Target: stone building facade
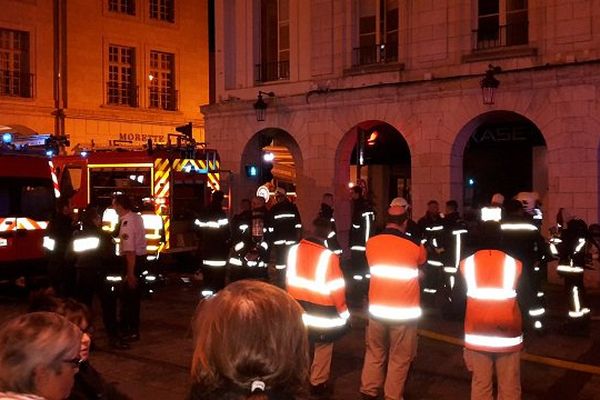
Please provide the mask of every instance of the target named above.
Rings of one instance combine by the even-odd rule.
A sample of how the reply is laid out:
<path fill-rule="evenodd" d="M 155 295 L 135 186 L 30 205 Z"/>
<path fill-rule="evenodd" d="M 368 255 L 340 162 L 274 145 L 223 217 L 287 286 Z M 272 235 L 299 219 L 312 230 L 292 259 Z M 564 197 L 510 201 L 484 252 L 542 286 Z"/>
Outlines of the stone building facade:
<path fill-rule="evenodd" d="M 257 134 L 266 132 L 279 138 L 295 158 L 297 202 L 306 223 L 315 215 L 323 192 L 334 192 L 340 228 L 349 229 L 348 181 L 352 178 L 351 159 L 357 140 L 356 130 L 383 123 L 403 137 L 410 152 L 410 191 L 415 217 L 421 216 L 429 199 L 454 199 L 463 205 L 468 188 L 463 166 L 467 143 L 482 125 L 517 121 L 534 126 L 541 136 L 542 146 L 533 152 L 530 170 L 522 173 L 532 175 L 530 189 L 540 192 L 548 226 L 561 206 L 591 223 L 599 220 L 598 174 L 600 126 L 600 32 L 593 27 L 600 25 L 600 1 L 596 0 L 495 0 L 307 0 L 222 0 L 216 4 L 216 103 L 203 107 L 207 141 L 220 151 L 223 168 L 232 170 L 236 198 L 252 195 L 257 183 L 243 173 L 246 163 L 258 157 Z M 484 104 L 480 83 L 490 63 L 501 68 L 494 104 Z M 275 97 L 263 96 L 267 105 L 265 121 L 257 121 L 253 106 L 259 91 L 273 92 Z M 268 46 L 276 42 L 278 53 Z M 265 67 L 274 62 L 278 69 Z"/>
<path fill-rule="evenodd" d="M 197 108 L 209 100 L 208 11 L 208 0 L 19 0 L 3 0 L 0 20 L 0 125 L 15 127 L 18 132 L 68 134 L 72 146 L 90 146 L 92 139 L 96 145 L 105 146 L 114 140 L 128 140 L 139 146 L 148 139 L 166 142 L 166 135 L 173 132 L 176 126 L 192 121 L 195 138 L 204 141 L 204 122 Z"/>

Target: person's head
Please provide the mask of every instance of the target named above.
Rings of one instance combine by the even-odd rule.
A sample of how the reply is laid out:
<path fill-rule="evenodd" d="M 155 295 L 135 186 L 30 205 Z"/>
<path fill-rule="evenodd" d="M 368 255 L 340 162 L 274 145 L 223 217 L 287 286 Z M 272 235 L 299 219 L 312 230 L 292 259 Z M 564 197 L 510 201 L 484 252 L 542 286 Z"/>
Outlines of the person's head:
<path fill-rule="evenodd" d="M 507 215 L 516 216 L 522 216 L 524 213 L 523 207 L 523 203 L 520 201 L 515 199 L 511 199 L 506 202 L 504 206 L 504 209 L 507 214 Z"/>
<path fill-rule="evenodd" d="M 502 207 L 504 202 L 504 197 L 503 195 L 499 193 L 495 193 L 492 197 L 491 200 L 490 205 L 494 207 Z"/>
<path fill-rule="evenodd" d="M 275 192 L 275 198 L 278 203 L 286 200 L 286 194 L 287 196 L 286 190 L 280 187 L 278 187 Z"/>
<path fill-rule="evenodd" d="M 303 392 L 308 373 L 308 353 L 307 335 L 302 319 L 303 310 L 297 302 L 284 291 L 272 285 L 258 281 L 244 280 L 229 285 L 216 295 L 205 300 L 199 305 L 195 318 L 195 349 L 193 357 L 191 374 L 194 385 L 192 398 L 215 399 L 267 399 L 266 392 L 286 394 L 290 399 Z M 263 382 L 265 386 L 264 393 L 255 391 L 251 397 L 253 382 Z"/>
<path fill-rule="evenodd" d="M 333 193 L 324 193 L 322 197 L 322 203 L 327 205 L 331 207 L 333 207 L 334 203 Z"/>
<path fill-rule="evenodd" d="M 212 193 L 212 203 L 221 207 L 224 199 L 224 194 L 222 191 L 218 190 Z"/>
<path fill-rule="evenodd" d="M 57 200 L 56 205 L 56 207 L 57 213 L 62 214 L 67 216 L 71 215 L 72 211 L 69 198 L 61 197 Z"/>
<path fill-rule="evenodd" d="M 582 219 L 574 218 L 570 220 L 569 220 L 567 224 L 567 229 L 571 235 L 579 237 L 585 237 L 588 232 L 587 228 L 587 224 Z"/>
<path fill-rule="evenodd" d="M 402 207 L 405 208 L 407 211 L 410 207 L 410 206 L 406 199 L 402 197 L 395 197 L 390 203 L 389 207 L 396 206 Z"/>
<path fill-rule="evenodd" d="M 539 194 L 536 192 L 519 192 L 515 197 L 516 200 L 520 201 L 525 212 L 532 214 L 535 207 L 539 199 Z"/>
<path fill-rule="evenodd" d="M 329 219 L 318 217 L 312 221 L 313 227 L 313 236 L 314 236 L 320 239 L 326 239 L 331 231 L 331 222 Z"/>
<path fill-rule="evenodd" d="M 250 199 L 246 198 L 243 198 L 240 203 L 241 211 L 247 211 L 251 209 L 251 203 Z"/>
<path fill-rule="evenodd" d="M 362 187 L 358 186 L 360 185 L 356 185 L 351 188 L 351 199 L 353 200 L 357 200 L 362 198 L 363 196 L 363 192 Z"/>
<path fill-rule="evenodd" d="M 75 374 L 78 370 L 81 339 L 80 329 L 63 317 L 55 313 L 47 312 L 35 312 L 22 315 L 7 322 L 0 329 L 0 391 L 6 392 L 25 393 L 37 395 L 47 400 L 63 400 L 68 396 L 72 388 Z"/>
<path fill-rule="evenodd" d="M 445 204 L 445 213 L 448 214 L 454 213 L 458 211 L 458 203 L 454 200 L 447 200 Z"/>
<path fill-rule="evenodd" d="M 427 204 L 427 213 L 430 214 L 435 214 L 435 215 L 439 214 L 439 203 L 435 200 L 430 200 Z"/>
<path fill-rule="evenodd" d="M 31 301 L 29 311 L 43 311 L 56 313 L 64 317 L 70 322 L 77 326 L 81 331 L 82 335 L 81 339 L 80 356 L 81 360 L 88 360 L 92 336 L 91 314 L 87 306 L 70 298 L 61 298 L 53 296 L 40 296 Z"/>
<path fill-rule="evenodd" d="M 567 208 L 560 208 L 557 214 L 556 219 L 557 224 L 564 228 L 570 220 L 574 218 L 573 216 Z"/>
<path fill-rule="evenodd" d="M 252 198 L 251 206 L 253 210 L 261 208 L 265 206 L 265 200 L 264 198 L 259 196 L 256 196 Z"/>
<path fill-rule="evenodd" d="M 112 205 L 115 210 L 119 216 L 123 216 L 133 209 L 133 204 L 129 196 L 125 194 L 119 194 L 114 196 L 112 201 Z"/>
<path fill-rule="evenodd" d="M 100 227 L 102 224 L 102 219 L 96 208 L 91 206 L 87 206 L 82 212 L 80 218 L 82 224 L 84 228 L 89 228 Z"/>
<path fill-rule="evenodd" d="M 406 229 L 408 218 L 408 214 L 406 208 L 401 206 L 393 205 L 388 208 L 387 213 L 386 222 L 386 226 L 398 229 L 405 231 Z"/>

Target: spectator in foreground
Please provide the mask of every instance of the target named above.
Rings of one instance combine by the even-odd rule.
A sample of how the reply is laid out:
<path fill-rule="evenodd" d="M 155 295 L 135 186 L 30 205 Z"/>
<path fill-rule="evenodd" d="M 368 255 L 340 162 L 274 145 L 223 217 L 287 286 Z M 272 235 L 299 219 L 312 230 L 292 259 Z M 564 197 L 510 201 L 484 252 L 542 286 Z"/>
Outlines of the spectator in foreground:
<path fill-rule="evenodd" d="M 89 356 L 93 330 L 91 324 L 91 317 L 88 308 L 83 304 L 71 299 L 63 299 L 55 297 L 46 297 L 37 300 L 32 306 L 40 310 L 56 313 L 64 317 L 70 322 L 76 325 L 81 330 L 81 342 L 79 358 L 81 359 L 79 366 L 79 370 L 75 376 L 74 386 L 68 400 L 81 400 L 92 399 L 115 400 L 126 400 L 130 398 L 119 392 L 114 386 L 107 382 L 95 368 L 93 368 L 89 361 Z"/>
<path fill-rule="evenodd" d="M 58 314 L 46 312 L 36 312 L 19 316 L 5 323 L 0 329 L 0 400 L 23 400 L 27 399 L 44 400 L 62 400 L 68 397 L 73 385 L 75 375 L 78 370 L 80 363 L 81 332 L 79 328 Z"/>
<path fill-rule="evenodd" d="M 302 321 L 302 307 L 282 290 L 274 286 L 258 281 L 245 280 L 233 283 L 214 296 L 206 299 L 199 305 L 194 324 L 196 337 L 191 374 L 193 383 L 190 396 L 190 400 L 287 400 L 300 399 L 305 394 L 308 378 L 308 367 L 307 334 Z"/>

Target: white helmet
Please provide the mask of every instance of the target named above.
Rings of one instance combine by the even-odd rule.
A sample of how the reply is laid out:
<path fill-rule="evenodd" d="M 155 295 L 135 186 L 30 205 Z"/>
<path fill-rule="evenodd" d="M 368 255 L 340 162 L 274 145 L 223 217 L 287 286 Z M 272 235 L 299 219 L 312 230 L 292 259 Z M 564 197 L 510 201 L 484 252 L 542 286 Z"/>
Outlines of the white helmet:
<path fill-rule="evenodd" d="M 521 202 L 525 211 L 531 214 L 536 206 L 536 203 L 539 198 L 539 195 L 535 192 L 519 192 L 515 197 L 515 199 Z"/>
<path fill-rule="evenodd" d="M 409 209 L 410 207 L 409 203 L 402 197 L 397 197 L 393 199 L 390 204 L 390 207 L 402 207 L 406 209 Z"/>

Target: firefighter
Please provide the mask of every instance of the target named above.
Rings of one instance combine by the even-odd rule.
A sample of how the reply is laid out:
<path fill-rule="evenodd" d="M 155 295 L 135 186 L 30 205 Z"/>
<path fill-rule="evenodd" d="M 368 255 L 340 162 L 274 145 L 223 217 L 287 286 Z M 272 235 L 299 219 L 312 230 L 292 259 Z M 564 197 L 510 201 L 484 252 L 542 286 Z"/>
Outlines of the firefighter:
<path fill-rule="evenodd" d="M 327 248 L 325 244 L 331 231 L 331 223 L 329 218 L 318 218 L 313 221 L 313 235 L 290 248 L 287 264 L 287 272 L 286 276 L 288 293 L 298 301 L 304 310 L 303 320 L 308 329 L 310 342 L 314 344 L 314 354 L 310 371 L 311 394 L 318 396 L 325 395 L 330 391 L 328 385 L 333 349 L 333 341 L 338 338 L 346 331 L 348 319 L 350 315 L 345 300 L 345 282 L 340 268 L 339 257 Z"/>
<path fill-rule="evenodd" d="M 464 314 L 464 307 L 466 299 L 464 295 L 465 292 L 458 277 L 458 269 L 465 243 L 466 236 L 468 232 L 465 223 L 462 219 L 458 211 L 458 203 L 454 200 L 448 200 L 445 204 L 445 215 L 443 221 L 443 228 L 442 245 L 445 250 L 442 255 L 443 269 L 443 282 L 442 287 L 443 295 L 442 299 L 443 303 L 442 309 L 444 317 L 452 319 L 460 317 Z"/>
<path fill-rule="evenodd" d="M 151 198 L 144 198 L 141 210 L 140 210 L 145 230 L 145 235 L 147 243 L 147 261 L 156 261 L 159 259 L 160 253 L 165 242 L 164 231 L 164 225 L 162 217 L 155 212 L 155 204 Z"/>
<path fill-rule="evenodd" d="M 270 219 L 269 212 L 266 207 L 264 198 L 257 196 L 251 199 L 251 212 L 246 214 L 244 218 L 239 220 L 239 231 L 230 252 L 229 265 L 229 281 L 232 282 L 243 279 L 256 279 L 267 280 L 268 276 L 268 266 L 269 252 L 270 248 L 268 244 L 267 237 L 268 223 Z"/>
<path fill-rule="evenodd" d="M 497 193 L 492 196 L 491 201 L 489 206 L 482 207 L 481 212 L 481 221 L 483 222 L 490 221 L 494 221 L 499 222 L 502 218 L 503 207 L 504 201 L 504 197 L 501 193 Z"/>
<path fill-rule="evenodd" d="M 232 243 L 237 243 L 245 231 L 249 228 L 248 221 L 251 220 L 252 211 L 251 202 L 249 198 L 243 198 L 240 203 L 240 212 L 233 217 L 231 223 L 231 239 Z"/>
<path fill-rule="evenodd" d="M 353 280 L 358 282 L 362 281 L 368 277 L 368 266 L 365 254 L 367 241 L 373 232 L 375 217 L 373 209 L 365 197 L 361 186 L 356 185 L 351 188 L 351 209 L 352 213 L 351 220 L 351 227 L 349 235 L 349 242 L 351 254 L 351 275 Z"/>
<path fill-rule="evenodd" d="M 229 248 L 230 232 L 229 221 L 226 214 L 223 210 L 224 193 L 218 190 L 212 193 L 212 201 L 204 211 L 194 222 L 200 231 L 199 250 L 202 260 L 202 270 L 203 280 L 201 294 L 205 297 L 211 296 L 224 287 L 225 283 L 227 259 Z"/>
<path fill-rule="evenodd" d="M 569 305 L 565 330 L 570 334 L 587 336 L 589 333 L 589 324 L 591 311 L 587 302 L 584 284 L 584 275 L 586 256 L 586 245 L 589 243 L 599 247 L 589 234 L 586 224 L 583 220 L 574 218 L 568 221 L 565 229 L 562 230 L 559 243 L 557 244 L 552 243 L 551 246 L 558 255 L 559 260 L 557 268 L 557 272 L 564 278 Z"/>
<path fill-rule="evenodd" d="M 530 217 L 526 216 L 521 202 L 513 199 L 506 202 L 504 210 L 505 214 L 501 221 L 502 239 L 503 248 L 512 256 L 516 258 L 522 263 L 523 271 L 522 279 L 528 283 L 524 286 L 529 290 L 533 290 L 524 298 L 531 301 L 523 305 L 526 318 L 534 329 L 541 332 L 544 325 L 545 308 L 544 294 L 541 283 L 542 283 L 540 268 L 540 255 L 545 246 L 545 241 Z"/>
<path fill-rule="evenodd" d="M 540 207 L 539 198 L 539 194 L 536 192 L 519 192 L 515 197 L 515 199 L 521 202 L 526 215 L 530 217 L 533 223 L 540 229 L 543 217 L 543 215 Z"/>
<path fill-rule="evenodd" d="M 439 211 L 439 204 L 436 200 L 432 200 L 427 203 L 427 210 L 424 216 L 418 220 L 418 225 L 422 235 L 422 240 L 427 250 L 427 264 L 424 270 L 423 286 L 422 291 L 426 295 L 425 299 L 430 303 L 433 304 L 441 283 L 441 272 L 444 265 L 443 260 L 445 249 L 443 246 L 444 228 L 442 216 Z"/>
<path fill-rule="evenodd" d="M 103 322 L 108 338 L 110 346 L 117 349 L 128 349 L 129 345 L 119 337 L 117 319 L 117 300 L 122 280 L 121 271 L 115 271 L 113 266 L 117 265 L 114 244 L 112 240 L 112 236 L 101 229 L 102 221 L 100 216 L 95 208 L 89 206 L 80 214 L 81 229 L 74 232 L 69 250 L 75 261 L 74 263 L 77 274 L 76 287 L 76 298 L 91 309 L 94 295 L 98 295 L 101 305 Z"/>
<path fill-rule="evenodd" d="M 73 294 L 75 281 L 75 272 L 72 266 L 67 260 L 67 251 L 75 227 L 72 216 L 72 210 L 68 199 L 62 197 L 57 200 L 55 215 L 50 220 L 46 231 L 46 235 L 43 240 L 43 245 L 49 254 L 48 274 L 51 284 L 54 289 L 56 294 L 60 296 L 69 296 Z"/>
<path fill-rule="evenodd" d="M 421 316 L 419 278 L 419 266 L 426 262 L 426 251 L 420 241 L 406 234 L 408 216 L 404 207 L 393 206 L 388 209 L 387 223 L 382 233 L 370 238 L 366 245 L 366 255 L 371 276 L 369 295 L 369 317 L 366 335 L 366 351 L 361 378 L 360 391 L 364 399 L 377 399 L 382 388 L 385 399 L 398 400 L 402 398 L 406 379 L 410 365 L 416 354 L 417 342 L 417 320 Z"/>
<path fill-rule="evenodd" d="M 497 377 L 499 399 L 521 399 L 520 374 L 520 351 L 522 347 L 523 337 L 521 317 L 517 300 L 517 288 L 521 286 L 522 263 L 499 248 L 502 234 L 498 222 L 488 221 L 482 225 L 480 240 L 481 248 L 461 261 L 460 272 L 466 282 L 467 292 L 467 303 L 464 326 L 465 332 L 465 343 L 464 358 L 468 370 L 472 372 L 471 399 L 493 399 L 493 374 L 495 369 Z"/>
<path fill-rule="evenodd" d="M 299 212 L 295 204 L 288 200 L 285 189 L 278 187 L 275 193 L 276 203 L 271 207 L 270 212 L 271 220 L 269 226 L 269 236 L 273 247 L 275 259 L 275 282 L 278 286 L 283 287 L 285 280 L 285 271 L 288 251 L 291 246 L 296 244 L 300 236 L 302 226 Z"/>
<path fill-rule="evenodd" d="M 420 240 L 422 236 L 418 224 L 412 219 L 411 214 L 411 209 L 410 205 L 405 198 L 401 197 L 395 197 L 390 203 L 389 207 L 396 206 L 402 207 L 405 209 L 408 216 L 406 234 Z"/>
<path fill-rule="evenodd" d="M 141 274 L 145 270 L 146 256 L 146 247 L 145 230 L 141 216 L 132 210 L 132 202 L 126 194 L 120 194 L 113 198 L 112 205 L 119 217 L 119 252 L 125 266 L 125 281 L 122 289 L 121 318 L 121 325 L 122 337 L 127 341 L 139 341 L 141 289 L 140 284 Z"/>
<path fill-rule="evenodd" d="M 317 217 L 330 221 L 330 230 L 327 235 L 325 243 L 326 247 L 330 249 L 333 253 L 339 256 L 342 254 L 342 249 L 337 237 L 337 230 L 334 216 L 333 201 L 333 194 L 329 193 L 325 193 L 322 198 L 320 209 Z"/>
<path fill-rule="evenodd" d="M 551 226 L 549 230 L 550 231 L 549 246 L 549 252 L 554 258 L 558 258 L 558 245 L 562 242 L 561 237 L 563 231 L 565 230 L 568 223 L 573 218 L 567 209 L 563 208 L 559 208 L 559 211 L 557 212 L 555 225 Z"/>

